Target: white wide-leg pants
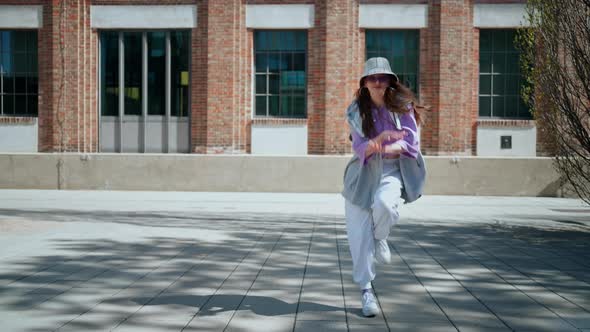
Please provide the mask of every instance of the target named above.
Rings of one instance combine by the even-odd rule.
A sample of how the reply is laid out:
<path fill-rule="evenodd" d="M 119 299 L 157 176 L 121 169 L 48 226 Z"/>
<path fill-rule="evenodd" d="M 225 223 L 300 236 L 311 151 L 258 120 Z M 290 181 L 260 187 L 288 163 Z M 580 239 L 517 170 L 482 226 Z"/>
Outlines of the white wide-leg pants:
<path fill-rule="evenodd" d="M 364 209 L 345 200 L 345 213 L 347 225 L 347 235 L 353 263 L 353 279 L 363 289 L 371 288 L 371 282 L 375 277 L 375 265 L 374 261 L 375 241 L 388 238 L 391 227 L 396 224 L 399 219 L 398 208 L 401 198 L 402 183 L 399 165 L 399 159 L 384 159 L 382 176 L 380 184 L 375 194 L 374 201 L 371 209 Z"/>

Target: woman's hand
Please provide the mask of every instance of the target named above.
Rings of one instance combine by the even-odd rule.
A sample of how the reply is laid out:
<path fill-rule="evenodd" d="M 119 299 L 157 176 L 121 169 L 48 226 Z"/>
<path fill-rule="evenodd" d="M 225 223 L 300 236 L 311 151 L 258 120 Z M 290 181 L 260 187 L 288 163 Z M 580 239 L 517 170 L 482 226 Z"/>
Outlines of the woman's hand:
<path fill-rule="evenodd" d="M 382 132 L 374 139 L 377 143 L 381 144 L 384 142 L 394 140 L 398 140 L 404 138 L 407 134 L 407 132 L 402 130 L 403 131 L 386 130 Z"/>
<path fill-rule="evenodd" d="M 383 148 L 382 147 L 381 143 L 377 142 L 376 139 L 370 139 L 368 145 L 366 149 L 365 156 L 367 157 L 375 153 L 381 153 Z"/>

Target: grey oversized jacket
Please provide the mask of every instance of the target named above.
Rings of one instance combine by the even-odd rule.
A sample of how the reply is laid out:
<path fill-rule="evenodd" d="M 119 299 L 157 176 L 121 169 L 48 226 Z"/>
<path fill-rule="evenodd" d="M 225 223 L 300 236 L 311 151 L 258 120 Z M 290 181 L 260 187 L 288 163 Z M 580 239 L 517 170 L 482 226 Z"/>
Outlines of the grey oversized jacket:
<path fill-rule="evenodd" d="M 380 182 L 382 173 L 383 161 L 381 154 L 376 154 L 364 164 L 355 153 L 347 165 L 344 174 L 344 187 L 342 193 L 343 197 L 352 203 L 366 209 L 372 208 L 373 203 L 373 199 Z M 401 174 L 403 185 L 402 194 L 402 198 L 408 203 L 415 201 L 422 195 L 426 174 L 426 168 L 422 154 L 418 152 L 417 159 L 411 158 L 402 154 L 399 159 Z M 362 130 L 362 122 L 357 102 L 355 100 L 347 109 L 347 120 L 351 131 L 355 131 L 361 138 L 365 136 Z M 393 121 L 400 131 L 401 129 L 399 118 L 396 114 L 390 114 Z"/>

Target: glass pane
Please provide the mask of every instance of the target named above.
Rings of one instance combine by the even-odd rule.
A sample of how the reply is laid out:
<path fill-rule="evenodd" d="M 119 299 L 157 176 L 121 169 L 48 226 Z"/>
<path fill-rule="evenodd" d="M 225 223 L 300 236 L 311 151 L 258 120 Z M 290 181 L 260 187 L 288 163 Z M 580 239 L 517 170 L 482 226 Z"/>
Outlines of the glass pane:
<path fill-rule="evenodd" d="M 516 74 L 520 72 L 519 69 L 519 58 L 518 53 L 507 53 L 506 56 L 506 71 L 507 73 Z"/>
<path fill-rule="evenodd" d="M 276 53 L 271 53 L 269 54 L 268 55 L 268 67 L 270 72 L 276 72 L 279 70 L 280 64 L 280 54 Z"/>
<path fill-rule="evenodd" d="M 281 101 L 280 108 L 280 116 L 284 117 L 292 115 L 292 100 L 291 96 L 287 95 L 284 95 L 280 97 L 280 103 Z"/>
<path fill-rule="evenodd" d="M 514 118 L 518 117 L 518 96 L 507 96 L 505 99 L 505 114 L 504 116 L 512 118 Z"/>
<path fill-rule="evenodd" d="M 27 65 L 26 63 L 27 72 L 32 73 L 38 73 L 38 57 L 37 53 L 28 53 L 27 56 Z"/>
<path fill-rule="evenodd" d="M 14 95 L 4 95 L 2 99 L 3 101 L 3 114 L 7 115 L 11 115 L 14 114 Z"/>
<path fill-rule="evenodd" d="M 189 116 L 190 111 L 189 102 L 190 71 L 189 69 L 190 45 L 190 31 L 175 31 L 170 33 L 171 53 L 171 116 L 178 116 L 182 117 Z"/>
<path fill-rule="evenodd" d="M 393 57 L 393 61 L 390 61 L 391 66 L 394 73 L 400 73 L 404 72 L 404 63 L 405 57 L 402 55 L 397 55 Z"/>
<path fill-rule="evenodd" d="M 27 61 L 28 59 L 25 53 L 16 53 L 13 60 L 14 68 L 14 72 L 19 73 L 26 73 L 28 70 L 27 65 Z"/>
<path fill-rule="evenodd" d="M 492 100 L 492 116 L 495 117 L 505 117 L 504 112 L 505 108 L 504 103 L 504 97 L 493 97 Z"/>
<path fill-rule="evenodd" d="M 492 80 L 493 87 L 492 90 L 493 94 L 498 95 L 502 95 L 506 93 L 505 90 L 505 78 L 507 78 L 503 75 L 493 75 Z"/>
<path fill-rule="evenodd" d="M 254 34 L 254 44 L 255 50 L 259 51 L 266 50 L 268 49 L 267 40 L 267 34 L 269 34 L 265 31 L 255 31 Z"/>
<path fill-rule="evenodd" d="M 491 52 L 492 50 L 492 32 L 491 30 L 487 30 L 481 29 L 480 32 L 480 52 Z"/>
<path fill-rule="evenodd" d="M 36 95 L 28 95 L 27 98 L 27 106 L 28 114 L 33 115 L 38 115 L 38 96 Z"/>
<path fill-rule="evenodd" d="M 305 54 L 303 53 L 295 53 L 293 56 L 294 59 L 293 70 L 298 71 L 305 71 Z"/>
<path fill-rule="evenodd" d="M 291 53 L 283 53 L 282 55 L 281 53 L 279 69 L 281 71 L 291 70 L 293 61 Z"/>
<path fill-rule="evenodd" d="M 403 81 L 400 77 L 400 79 L 403 83 L 405 85 L 409 88 L 416 93 L 417 91 L 417 76 L 415 75 L 405 75 Z"/>
<path fill-rule="evenodd" d="M 418 73 L 418 64 L 419 58 L 417 53 L 408 53 L 405 60 L 406 64 L 405 71 L 411 73 Z"/>
<path fill-rule="evenodd" d="M 483 94 L 487 95 L 491 94 L 491 75 L 480 75 L 479 88 L 479 94 Z"/>
<path fill-rule="evenodd" d="M 480 53 L 480 59 L 479 63 L 480 67 L 479 69 L 480 73 L 491 73 L 491 67 L 492 55 L 493 54 L 485 52 L 487 53 Z"/>
<path fill-rule="evenodd" d="M 479 116 L 482 117 L 490 117 L 491 115 L 491 97 L 481 97 L 480 95 L 479 100 Z"/>
<path fill-rule="evenodd" d="M 278 94 L 279 92 L 279 75 L 269 75 L 268 79 L 269 91 L 268 93 L 271 94 Z"/>
<path fill-rule="evenodd" d="M 27 52 L 29 53 L 36 54 L 38 53 L 38 49 L 37 45 L 38 45 L 37 35 L 37 31 L 28 31 L 27 34 Z"/>
<path fill-rule="evenodd" d="M 274 51 L 279 50 L 280 50 L 280 44 L 279 33 L 276 31 L 270 31 L 272 32 L 268 32 L 268 50 Z"/>
<path fill-rule="evenodd" d="M 25 31 L 12 31 L 13 38 L 12 39 L 12 51 L 16 53 L 24 53 L 26 52 L 27 32 Z"/>
<path fill-rule="evenodd" d="M 294 96 L 293 99 L 293 116 L 298 117 L 305 117 L 305 97 L 303 96 Z"/>
<path fill-rule="evenodd" d="M 265 72 L 267 71 L 268 59 L 268 55 L 265 53 L 256 53 L 255 66 L 255 72 Z"/>
<path fill-rule="evenodd" d="M 279 114 L 279 96 L 270 96 L 269 99 L 269 115 L 272 116 L 278 116 Z"/>
<path fill-rule="evenodd" d="M 27 78 L 27 93 L 30 94 L 38 94 L 38 79 L 37 75 L 29 75 Z"/>
<path fill-rule="evenodd" d="M 128 32 L 124 33 L 124 62 L 125 66 L 124 73 L 124 84 L 125 102 L 124 115 L 141 115 L 142 113 L 141 107 L 142 97 L 142 33 Z"/>
<path fill-rule="evenodd" d="M 266 75 L 256 75 L 255 84 L 255 93 L 260 94 L 265 94 L 267 93 L 266 82 Z"/>
<path fill-rule="evenodd" d="M 406 40 L 407 44 L 406 47 L 408 51 L 418 51 L 419 39 L 419 30 L 416 30 L 412 31 L 408 30 L 407 32 L 406 30 Z"/>
<path fill-rule="evenodd" d="M 494 53 L 492 57 L 492 67 L 493 73 L 505 73 L 506 71 L 505 61 L 506 59 L 506 54 L 504 53 Z"/>
<path fill-rule="evenodd" d="M 166 70 L 165 66 L 166 56 L 166 32 L 147 32 L 148 54 L 148 72 L 147 83 L 148 87 L 147 106 L 149 115 L 165 115 L 165 94 Z M 176 89 L 172 89 L 174 96 L 177 93 Z M 178 89 L 178 82 L 174 82 L 176 87 Z M 173 77 L 178 76 L 173 74 Z"/>
<path fill-rule="evenodd" d="M 371 52 L 375 52 L 377 49 L 377 41 L 376 34 L 375 32 L 370 30 L 366 30 L 365 39 L 365 45 L 367 53 Z M 368 55 L 367 58 L 371 58 Z"/>
<path fill-rule="evenodd" d="M 295 34 L 294 32 L 286 31 L 282 31 L 284 32 L 280 32 L 280 49 L 283 51 L 295 51 L 297 48 Z"/>
<path fill-rule="evenodd" d="M 258 116 L 265 116 L 267 115 L 266 108 L 266 98 L 268 97 L 262 96 L 256 96 L 255 101 L 255 114 Z"/>
<path fill-rule="evenodd" d="M 15 74 L 14 83 L 15 93 L 20 94 L 26 94 L 27 90 L 27 79 L 25 75 L 26 74 L 19 73 Z"/>
<path fill-rule="evenodd" d="M 395 54 L 403 54 L 405 50 L 405 32 L 401 32 L 396 34 L 391 34 L 391 38 L 393 42 L 393 50 Z"/>
<path fill-rule="evenodd" d="M 119 64 L 118 57 L 119 49 L 117 32 L 107 32 L 101 32 L 101 62 L 100 66 L 101 74 L 101 114 L 104 116 L 118 116 L 119 82 Z"/>
<path fill-rule="evenodd" d="M 296 50 L 301 51 L 306 51 L 307 47 L 307 32 L 305 31 L 296 31 L 298 32 L 294 32 L 296 37 L 295 36 L 296 42 Z"/>
<path fill-rule="evenodd" d="M 516 30 L 512 29 L 508 29 L 510 30 L 506 30 L 506 51 L 511 52 L 518 52 L 518 51 L 515 46 Z"/>
<path fill-rule="evenodd" d="M 505 30 L 492 30 L 492 45 L 494 52 L 499 52 L 506 51 L 506 34 Z"/>
<path fill-rule="evenodd" d="M 10 94 L 14 93 L 14 74 L 4 74 L 3 78 L 3 85 L 4 93 Z"/>
<path fill-rule="evenodd" d="M 14 102 L 14 114 L 24 115 L 27 114 L 27 106 L 26 108 L 27 96 L 25 95 L 15 95 Z"/>
<path fill-rule="evenodd" d="M 519 76 L 517 75 L 507 75 L 506 78 L 506 86 L 505 93 L 508 94 L 515 95 L 519 94 Z"/>
<path fill-rule="evenodd" d="M 1 60 L 2 72 L 7 73 L 12 73 L 14 72 L 13 67 L 13 55 L 14 54 L 5 52 L 1 54 Z"/>

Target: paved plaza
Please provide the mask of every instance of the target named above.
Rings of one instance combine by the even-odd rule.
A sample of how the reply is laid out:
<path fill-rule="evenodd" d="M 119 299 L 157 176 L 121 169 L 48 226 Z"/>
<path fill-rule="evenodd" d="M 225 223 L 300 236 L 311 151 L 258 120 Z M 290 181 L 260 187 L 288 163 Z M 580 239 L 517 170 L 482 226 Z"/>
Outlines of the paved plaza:
<path fill-rule="evenodd" d="M 300 331 L 590 331 L 590 207 L 579 200 L 550 198 L 427 196 L 401 209 L 402 218 L 389 239 L 393 263 L 379 266 L 374 286 L 382 314 L 373 318 L 363 318 L 360 309 L 360 293 L 351 277 L 351 262 L 346 235 L 342 198 L 336 194 L 296 194 L 0 190 L 0 331 Z"/>

